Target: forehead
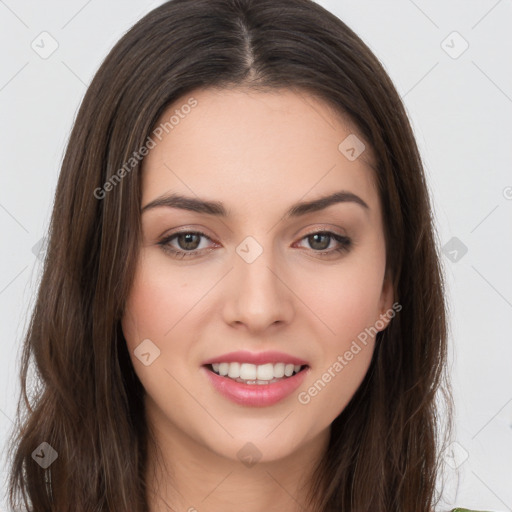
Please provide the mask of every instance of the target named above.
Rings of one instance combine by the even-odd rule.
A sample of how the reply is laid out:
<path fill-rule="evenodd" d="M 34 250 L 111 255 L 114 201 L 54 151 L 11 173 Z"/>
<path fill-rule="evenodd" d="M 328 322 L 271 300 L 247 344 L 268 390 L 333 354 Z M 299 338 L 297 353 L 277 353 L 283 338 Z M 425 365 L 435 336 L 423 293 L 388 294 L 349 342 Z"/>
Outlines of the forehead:
<path fill-rule="evenodd" d="M 363 196 L 368 203 L 378 203 L 373 169 L 374 161 L 372 150 L 367 143 L 359 157 L 351 161 L 340 149 L 340 144 L 355 137 L 362 142 L 361 138 L 348 118 L 343 117 L 322 101 L 307 93 L 288 90 L 261 92 L 238 89 L 199 89 L 181 98 L 168 107 L 155 127 L 160 138 L 153 137 L 156 145 L 144 159 L 142 182 L 142 205 L 165 192 L 176 192 L 219 199 L 233 206 L 234 210 L 243 205 L 263 206 L 272 202 L 295 202 L 301 198 L 308 199 L 333 190 L 345 189 Z"/>

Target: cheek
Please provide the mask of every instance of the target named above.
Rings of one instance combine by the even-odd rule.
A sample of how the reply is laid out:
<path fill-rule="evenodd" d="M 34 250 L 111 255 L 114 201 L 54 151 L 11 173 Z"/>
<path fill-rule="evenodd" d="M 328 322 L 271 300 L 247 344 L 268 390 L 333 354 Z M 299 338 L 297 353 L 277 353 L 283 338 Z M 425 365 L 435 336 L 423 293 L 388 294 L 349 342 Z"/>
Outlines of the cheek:
<path fill-rule="evenodd" d="M 130 347 L 145 338 L 157 340 L 160 346 L 162 341 L 172 334 L 172 330 L 184 317 L 190 313 L 207 289 L 207 284 L 204 279 L 196 278 L 191 278 L 192 274 L 186 274 L 178 270 L 174 270 L 159 256 L 149 256 L 141 260 L 128 298 L 122 324 L 125 337 Z"/>
<path fill-rule="evenodd" d="M 380 304 L 385 265 L 384 252 L 374 251 L 360 252 L 352 258 L 348 258 L 341 264 L 310 275 L 307 281 L 315 285 L 308 288 L 304 286 L 304 276 L 301 277 L 301 295 L 319 320 L 314 323 L 319 326 L 316 335 L 321 353 L 315 368 L 298 398 L 300 403 L 306 406 L 305 410 L 317 415 L 326 424 L 332 422 L 346 406 L 363 381 L 371 361 L 375 344 L 375 323 L 380 317 Z"/>
<path fill-rule="evenodd" d="M 318 325 L 323 326 L 321 339 L 326 341 L 327 345 L 342 348 L 367 327 L 372 326 L 379 317 L 380 311 L 380 304 L 385 267 L 385 260 L 377 251 L 374 255 L 361 253 L 348 258 L 337 266 L 313 269 L 308 276 L 303 271 L 295 286 L 298 295 L 319 321 Z"/>
<path fill-rule="evenodd" d="M 331 303 L 327 302 L 325 307 L 329 309 L 329 314 L 336 336 L 342 335 L 342 341 L 356 337 L 361 331 L 373 324 L 378 317 L 380 296 L 382 285 L 380 272 L 376 273 L 368 268 L 361 268 L 360 272 L 355 269 L 344 276 L 334 293 L 330 295 Z"/>
<path fill-rule="evenodd" d="M 150 397 L 162 396 L 162 391 L 169 392 L 174 389 L 173 395 L 177 401 L 181 395 L 174 387 L 174 382 L 166 371 L 170 370 L 174 376 L 182 371 L 181 365 L 176 366 L 176 361 L 186 361 L 191 334 L 187 337 L 178 335 L 181 325 L 196 311 L 192 308 L 201 296 L 201 289 L 195 289 L 196 285 L 185 279 L 180 271 L 171 272 L 158 255 L 146 254 L 142 251 L 121 322 L 123 332 L 135 372 Z M 137 357 L 137 348 L 143 340 L 151 339 L 152 345 L 148 344 L 151 359 L 147 365 Z M 202 287 L 198 282 L 197 286 Z"/>
<path fill-rule="evenodd" d="M 371 329 L 378 318 L 378 309 L 379 295 L 373 279 L 367 274 L 352 273 L 342 280 L 339 286 L 330 285 L 329 291 L 317 297 L 320 307 L 318 315 L 329 330 L 322 328 L 322 335 L 318 335 L 320 352 L 318 361 L 298 396 L 299 403 L 304 405 L 304 411 L 317 418 L 319 424 L 328 425 L 342 412 L 352 398 L 363 381 L 370 365 L 375 345 L 374 334 Z"/>

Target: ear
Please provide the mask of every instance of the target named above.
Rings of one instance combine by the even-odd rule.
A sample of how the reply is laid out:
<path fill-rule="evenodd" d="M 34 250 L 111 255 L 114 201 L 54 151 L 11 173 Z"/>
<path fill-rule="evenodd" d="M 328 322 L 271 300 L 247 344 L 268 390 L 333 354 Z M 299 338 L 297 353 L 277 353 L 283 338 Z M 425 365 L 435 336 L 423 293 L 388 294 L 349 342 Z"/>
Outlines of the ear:
<path fill-rule="evenodd" d="M 396 315 L 394 308 L 393 309 L 394 295 L 393 284 L 391 276 L 387 269 L 384 278 L 379 305 L 380 313 L 379 319 L 376 321 L 376 325 L 379 331 L 385 330 L 391 320 Z"/>

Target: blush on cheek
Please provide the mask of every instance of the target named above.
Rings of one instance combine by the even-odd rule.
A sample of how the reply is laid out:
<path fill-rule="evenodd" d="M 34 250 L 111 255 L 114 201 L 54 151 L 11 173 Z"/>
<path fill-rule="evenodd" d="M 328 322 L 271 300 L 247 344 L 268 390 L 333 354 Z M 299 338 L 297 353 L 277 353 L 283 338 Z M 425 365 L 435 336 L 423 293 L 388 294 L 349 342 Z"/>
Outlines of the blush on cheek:
<path fill-rule="evenodd" d="M 192 278 L 176 271 L 170 272 L 168 266 L 162 265 L 158 258 L 148 258 L 142 260 L 143 262 L 136 273 L 127 302 L 122 325 L 126 340 L 131 345 L 139 343 L 145 337 L 161 343 L 170 335 L 169 333 L 198 303 L 212 285 L 201 276 Z"/>
<path fill-rule="evenodd" d="M 380 285 L 376 279 L 371 279 L 362 274 L 352 274 L 346 278 L 341 277 L 335 280 L 331 278 L 323 284 L 316 280 L 314 292 L 310 290 L 305 302 L 312 305 L 312 309 L 321 321 L 328 327 L 333 340 L 350 343 L 350 341 L 366 328 L 373 325 L 378 316 L 380 296 Z M 305 297 L 305 288 L 301 296 Z"/>

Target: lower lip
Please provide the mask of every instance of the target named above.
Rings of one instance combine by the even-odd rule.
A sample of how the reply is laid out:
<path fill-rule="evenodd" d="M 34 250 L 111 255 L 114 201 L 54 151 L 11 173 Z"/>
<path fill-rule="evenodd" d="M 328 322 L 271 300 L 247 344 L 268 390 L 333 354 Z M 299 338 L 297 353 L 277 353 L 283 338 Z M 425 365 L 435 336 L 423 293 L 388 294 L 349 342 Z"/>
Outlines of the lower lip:
<path fill-rule="evenodd" d="M 309 369 L 309 366 L 292 376 L 270 384 L 247 384 L 241 383 L 229 378 L 220 376 L 204 366 L 200 368 L 205 372 L 207 377 L 215 389 L 224 396 L 234 402 L 240 405 L 258 407 L 270 406 L 282 400 L 294 392 L 302 383 Z"/>

